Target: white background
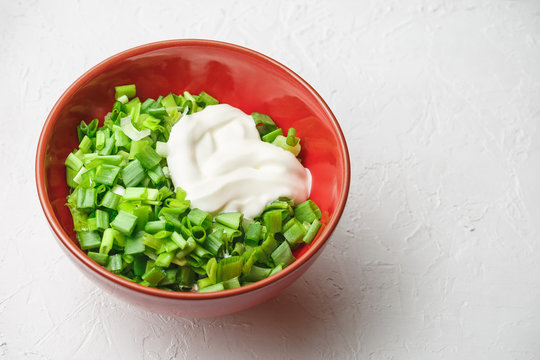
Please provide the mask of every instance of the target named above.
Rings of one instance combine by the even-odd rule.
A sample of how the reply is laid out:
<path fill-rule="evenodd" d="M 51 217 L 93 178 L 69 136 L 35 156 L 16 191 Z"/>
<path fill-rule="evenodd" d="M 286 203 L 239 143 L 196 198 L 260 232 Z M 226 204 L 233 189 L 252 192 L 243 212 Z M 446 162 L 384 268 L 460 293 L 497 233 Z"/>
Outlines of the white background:
<path fill-rule="evenodd" d="M 211 359 L 328 358 L 389 359 L 540 359 L 540 132 L 540 1 L 469 1 L 417 0 L 333 2 L 295 1 L 256 2 L 246 1 L 0 1 L 0 197 L 1 201 L 0 300 L 0 359 Z M 248 311 L 213 319 L 182 319 L 155 315 L 123 304 L 94 286 L 68 261 L 53 238 L 38 203 L 34 181 L 34 157 L 38 136 L 47 114 L 63 91 L 83 72 L 113 54 L 139 44 L 173 38 L 208 38 L 236 43 L 260 51 L 287 65 L 314 86 L 331 106 L 345 133 L 351 154 L 352 167 L 351 192 L 343 218 L 322 255 L 306 275 L 279 296 Z"/>

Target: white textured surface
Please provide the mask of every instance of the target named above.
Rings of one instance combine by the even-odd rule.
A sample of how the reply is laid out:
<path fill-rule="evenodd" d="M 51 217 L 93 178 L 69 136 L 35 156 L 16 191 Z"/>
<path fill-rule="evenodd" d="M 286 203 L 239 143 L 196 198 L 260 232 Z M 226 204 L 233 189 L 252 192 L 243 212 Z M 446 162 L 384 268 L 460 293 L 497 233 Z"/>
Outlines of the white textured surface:
<path fill-rule="evenodd" d="M 277 1 L 267 5 L 246 1 L 161 2 L 57 1 L 0 1 L 0 98 L 2 102 L 0 158 L 2 247 L 0 254 L 0 359 L 52 359 L 291 358 L 430 359 L 540 359 L 540 131 L 540 4 L 536 1 L 485 1 L 398 0 L 345 2 Z M 52 105 L 69 84 L 91 66 L 120 50 L 151 41 L 183 37 L 209 38 L 237 43 L 265 53 L 292 68 L 314 86 L 328 102 L 343 127 L 350 149 L 353 169 L 349 203 L 342 220 L 326 250 L 308 273 L 277 298 L 244 312 L 216 319 L 196 320 L 175 319 L 147 313 L 119 303 L 83 277 L 65 257 L 53 239 L 38 204 L 34 183 L 34 152 L 40 129 Z"/>

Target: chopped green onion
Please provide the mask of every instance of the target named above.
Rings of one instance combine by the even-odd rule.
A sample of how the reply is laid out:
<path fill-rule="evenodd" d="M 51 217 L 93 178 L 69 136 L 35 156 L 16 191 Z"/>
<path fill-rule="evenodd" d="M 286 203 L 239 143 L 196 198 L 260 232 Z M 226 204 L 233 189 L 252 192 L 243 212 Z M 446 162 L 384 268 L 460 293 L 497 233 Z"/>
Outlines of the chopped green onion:
<path fill-rule="evenodd" d="M 306 234 L 303 239 L 303 240 L 306 244 L 310 244 L 318 232 L 321 226 L 321 222 L 319 220 L 315 219 L 312 224 L 311 224 L 307 230 Z"/>
<path fill-rule="evenodd" d="M 281 231 L 282 227 L 282 215 L 281 210 L 272 210 L 265 212 L 263 215 L 263 220 L 267 230 L 270 233 L 276 233 Z"/>
<path fill-rule="evenodd" d="M 198 292 L 202 293 L 209 292 L 215 292 L 224 290 L 225 288 L 223 284 L 224 283 L 219 283 L 211 285 L 210 285 L 203 288 L 198 290 Z"/>
<path fill-rule="evenodd" d="M 80 209 L 91 209 L 95 207 L 96 199 L 97 195 L 96 190 L 95 188 L 89 188 L 79 187 L 77 191 L 77 208 Z"/>
<path fill-rule="evenodd" d="M 241 285 L 238 277 L 236 277 L 231 279 L 223 281 L 222 283 L 225 289 L 231 289 L 240 287 Z"/>
<path fill-rule="evenodd" d="M 133 231 L 137 222 L 137 217 L 127 212 L 120 210 L 115 218 L 110 225 L 115 229 L 126 235 L 130 235 Z"/>
<path fill-rule="evenodd" d="M 124 249 L 124 253 L 130 255 L 141 254 L 145 252 L 145 245 L 143 241 L 144 233 L 142 232 L 138 232 L 132 236 L 128 236 L 126 237 L 126 241 Z"/>
<path fill-rule="evenodd" d="M 295 209 L 294 214 L 295 218 L 302 222 L 306 222 L 310 223 L 321 218 L 321 212 L 317 205 L 311 200 L 308 200 L 298 205 Z"/>
<path fill-rule="evenodd" d="M 121 199 L 121 196 L 111 191 L 108 191 L 104 196 L 101 203 L 101 206 L 114 210 L 116 210 Z"/>
<path fill-rule="evenodd" d="M 109 227 L 109 215 L 106 211 L 98 209 L 97 209 L 95 213 L 96 217 L 96 226 L 98 230 L 103 231 Z"/>
<path fill-rule="evenodd" d="M 107 269 L 112 272 L 117 273 L 121 271 L 123 267 L 123 264 L 122 257 L 120 254 L 117 254 L 109 256 L 109 260 L 107 265 Z"/>
<path fill-rule="evenodd" d="M 125 185 L 129 187 L 136 186 L 145 178 L 145 174 L 144 169 L 138 160 L 134 160 L 122 169 L 121 173 L 122 179 Z"/>
<path fill-rule="evenodd" d="M 115 88 L 115 99 L 119 100 L 118 99 L 123 96 L 130 98 L 134 97 L 136 93 L 136 88 L 134 84 L 129 84 L 131 85 L 127 85 L 117 86 Z"/>
<path fill-rule="evenodd" d="M 146 141 L 144 145 L 135 155 L 135 157 L 141 164 L 145 169 L 151 169 L 158 165 L 161 161 L 161 157 Z"/>
<path fill-rule="evenodd" d="M 291 246 L 295 246 L 304 239 L 303 238 L 306 233 L 305 227 L 295 218 L 292 218 L 286 225 L 286 229 L 283 233 L 283 237 L 284 236 Z"/>
<path fill-rule="evenodd" d="M 285 241 L 272 252 L 271 256 L 274 261 L 275 264 L 283 264 L 285 267 L 292 263 L 295 259 L 293 255 L 292 254 L 289 244 Z"/>
<path fill-rule="evenodd" d="M 255 222 L 250 225 L 249 226 L 246 232 L 245 236 L 245 240 L 246 245 L 252 246 L 256 246 L 258 245 L 262 235 L 262 226 L 259 222 Z"/>
<path fill-rule="evenodd" d="M 164 268 L 168 267 L 171 263 L 171 262 L 175 255 L 174 253 L 166 252 L 160 254 L 155 261 L 155 266 L 164 267 Z"/>
<path fill-rule="evenodd" d="M 243 213 L 234 212 L 230 212 L 232 213 L 224 213 L 218 214 L 215 218 L 216 221 L 232 229 L 238 229 L 240 225 L 240 223 L 243 217 Z"/>
<path fill-rule="evenodd" d="M 112 186 L 115 181 L 120 171 L 120 167 L 116 166 L 103 164 L 103 165 L 98 166 L 96 170 L 96 174 L 94 180 L 98 183 L 107 185 Z"/>
<path fill-rule="evenodd" d="M 272 143 L 278 135 L 283 135 L 283 132 L 281 128 L 279 128 L 277 129 L 272 131 L 263 136 L 262 135 L 262 140 L 269 143 Z"/>
<path fill-rule="evenodd" d="M 243 278 L 247 281 L 258 281 L 268 277 L 273 269 L 259 267 L 255 265 L 251 266 L 250 272 Z"/>
<path fill-rule="evenodd" d="M 188 214 L 187 217 L 191 223 L 191 224 L 201 226 L 206 229 L 212 224 L 212 215 L 204 211 L 197 208 L 193 208 Z"/>
<path fill-rule="evenodd" d="M 218 264 L 217 271 L 217 281 L 219 282 L 237 277 L 241 275 L 243 266 L 243 258 L 240 256 L 232 256 L 227 258 L 221 259 Z"/>
<path fill-rule="evenodd" d="M 72 169 L 73 170 L 78 172 L 83 165 L 83 162 L 76 156 L 72 153 L 70 153 L 66 159 L 65 164 L 65 166 Z"/>
<path fill-rule="evenodd" d="M 149 286 L 155 286 L 163 279 L 167 276 L 167 274 L 164 270 L 157 266 L 153 266 L 142 275 L 142 279 L 146 281 L 151 285 Z"/>
<path fill-rule="evenodd" d="M 103 254 L 95 252 L 90 252 L 90 250 L 87 254 L 89 257 L 97 263 L 103 266 L 106 266 L 109 257 L 107 254 Z"/>
<path fill-rule="evenodd" d="M 84 135 L 83 139 L 80 141 L 79 148 L 83 153 L 87 153 L 90 152 L 92 145 L 92 140 L 86 135 Z"/>
<path fill-rule="evenodd" d="M 101 239 L 99 233 L 96 231 L 79 231 L 81 232 L 77 232 L 77 237 L 80 244 L 82 250 L 94 249 L 99 247 L 101 243 Z"/>
<path fill-rule="evenodd" d="M 270 133 L 278 128 L 274 122 L 268 115 L 256 112 L 251 114 L 252 117 L 256 125 L 256 127 L 261 137 L 265 135 Z"/>

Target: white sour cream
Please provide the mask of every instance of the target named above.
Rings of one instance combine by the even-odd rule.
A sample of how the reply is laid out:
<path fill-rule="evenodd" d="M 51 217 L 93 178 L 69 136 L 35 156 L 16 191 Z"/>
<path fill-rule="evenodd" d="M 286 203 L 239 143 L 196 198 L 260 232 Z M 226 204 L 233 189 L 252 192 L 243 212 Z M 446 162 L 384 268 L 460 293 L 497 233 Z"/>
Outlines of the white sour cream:
<path fill-rule="evenodd" d="M 287 196 L 299 203 L 308 199 L 311 188 L 311 176 L 308 170 L 303 167 L 293 154 L 279 147 L 261 140 L 252 117 L 238 109 L 226 104 L 206 106 L 203 111 L 182 117 L 172 128 L 168 143 L 169 153 L 167 160 L 171 178 L 175 187 L 182 187 L 187 193 L 187 199 L 191 200 L 191 206 L 215 214 L 222 212 L 240 212 L 250 219 L 261 214 L 267 204 L 281 196 Z"/>

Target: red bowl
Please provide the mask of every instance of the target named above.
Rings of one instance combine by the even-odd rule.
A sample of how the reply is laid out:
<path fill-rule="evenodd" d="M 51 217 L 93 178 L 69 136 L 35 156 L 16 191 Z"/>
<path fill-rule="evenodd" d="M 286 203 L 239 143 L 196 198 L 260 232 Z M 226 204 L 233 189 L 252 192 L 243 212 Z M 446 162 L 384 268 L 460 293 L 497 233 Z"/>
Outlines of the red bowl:
<path fill-rule="evenodd" d="M 272 59 L 255 51 L 232 44 L 206 40 L 172 40 L 143 45 L 114 55 L 92 68 L 78 79 L 64 92 L 51 111 L 41 132 L 36 155 L 36 181 L 40 202 L 46 217 L 61 247 L 78 268 L 98 285 L 128 302 L 158 313 L 189 317 L 217 316 L 242 310 L 262 302 L 276 295 L 300 277 L 314 262 L 339 221 L 347 199 L 350 179 L 350 164 L 346 142 L 336 119 L 320 95 L 294 72 Z M 137 95 L 142 99 L 185 90 L 196 94 L 204 90 L 224 103 L 237 107 L 247 113 L 260 112 L 269 114 L 280 127 L 287 128 L 294 126 L 302 140 L 302 163 L 311 171 L 313 179 L 311 197 L 319 206 L 323 214 L 323 228 L 312 243 L 296 252 L 297 260 L 281 272 L 266 279 L 243 287 L 212 293 L 187 293 L 167 291 L 143 286 L 126 280 L 106 270 L 88 258 L 79 246 L 74 233 L 71 215 L 65 204 L 68 193 L 64 163 L 66 157 L 77 145 L 76 125 L 82 120 L 102 119 L 112 107 L 114 96 L 114 85 L 136 83 Z"/>

